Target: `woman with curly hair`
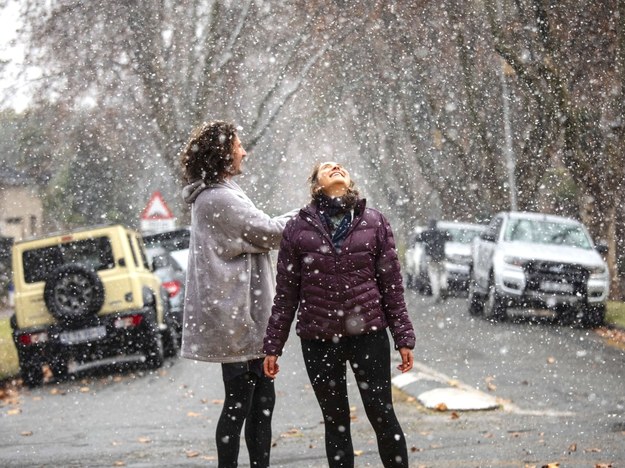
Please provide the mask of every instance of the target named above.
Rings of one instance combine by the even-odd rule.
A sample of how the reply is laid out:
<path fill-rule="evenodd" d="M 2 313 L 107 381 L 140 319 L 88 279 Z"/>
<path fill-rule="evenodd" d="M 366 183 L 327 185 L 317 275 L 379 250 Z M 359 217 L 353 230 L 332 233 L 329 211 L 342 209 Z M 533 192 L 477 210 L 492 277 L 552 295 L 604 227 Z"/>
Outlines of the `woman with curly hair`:
<path fill-rule="evenodd" d="M 272 218 L 257 208 L 232 178 L 243 172 L 244 161 L 247 156 L 233 124 L 221 121 L 204 123 L 194 130 L 181 154 L 181 164 L 187 184 L 183 190 L 184 199 L 191 205 L 192 218 L 183 325 L 181 355 L 188 359 L 221 363 L 225 392 L 224 404 L 216 429 L 216 440 L 219 468 L 237 467 L 241 431 L 245 422 L 245 439 L 252 467 L 269 467 L 271 436 L 271 422 L 275 401 L 274 382 L 262 373 L 262 340 L 270 313 L 275 282 L 269 251 L 278 247 L 284 226 L 290 215 Z"/>

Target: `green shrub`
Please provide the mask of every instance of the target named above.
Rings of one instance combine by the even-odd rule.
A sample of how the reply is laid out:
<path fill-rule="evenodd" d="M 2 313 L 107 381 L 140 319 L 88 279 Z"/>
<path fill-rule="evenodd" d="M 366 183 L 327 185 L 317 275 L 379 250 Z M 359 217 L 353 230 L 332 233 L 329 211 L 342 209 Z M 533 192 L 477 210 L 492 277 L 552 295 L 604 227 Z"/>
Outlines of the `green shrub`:
<path fill-rule="evenodd" d="M 11 377 L 17 375 L 19 372 L 19 363 L 17 353 L 12 337 L 12 332 L 8 318 L 6 319 L 0 319 L 0 379 Z"/>
<path fill-rule="evenodd" d="M 610 301 L 612 302 L 608 302 L 606 314 L 606 322 L 610 324 L 616 325 L 622 328 L 625 328 L 625 302 Z"/>

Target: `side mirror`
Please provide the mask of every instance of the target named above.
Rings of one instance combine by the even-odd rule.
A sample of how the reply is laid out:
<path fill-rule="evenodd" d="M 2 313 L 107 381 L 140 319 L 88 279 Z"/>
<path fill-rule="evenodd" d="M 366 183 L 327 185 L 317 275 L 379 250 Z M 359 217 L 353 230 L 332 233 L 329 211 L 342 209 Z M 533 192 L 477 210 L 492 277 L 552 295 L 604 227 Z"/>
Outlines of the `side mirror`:
<path fill-rule="evenodd" d="M 480 238 L 485 241 L 490 242 L 495 242 L 495 236 L 491 233 L 487 231 L 485 231 L 480 234 Z"/>
<path fill-rule="evenodd" d="M 608 244 L 602 241 L 598 243 L 597 243 L 595 247 L 596 250 L 602 255 L 604 255 L 608 253 L 609 249 Z"/>

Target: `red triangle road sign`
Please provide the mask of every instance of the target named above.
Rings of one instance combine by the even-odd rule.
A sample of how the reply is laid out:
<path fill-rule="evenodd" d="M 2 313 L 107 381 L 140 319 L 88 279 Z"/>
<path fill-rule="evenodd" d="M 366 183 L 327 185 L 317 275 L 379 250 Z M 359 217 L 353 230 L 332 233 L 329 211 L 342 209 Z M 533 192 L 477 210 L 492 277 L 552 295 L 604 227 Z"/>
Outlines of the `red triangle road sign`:
<path fill-rule="evenodd" d="M 156 190 L 152 195 L 149 201 L 143 211 L 141 215 L 141 220 L 153 220 L 174 219 L 174 215 L 166 203 L 160 192 Z"/>

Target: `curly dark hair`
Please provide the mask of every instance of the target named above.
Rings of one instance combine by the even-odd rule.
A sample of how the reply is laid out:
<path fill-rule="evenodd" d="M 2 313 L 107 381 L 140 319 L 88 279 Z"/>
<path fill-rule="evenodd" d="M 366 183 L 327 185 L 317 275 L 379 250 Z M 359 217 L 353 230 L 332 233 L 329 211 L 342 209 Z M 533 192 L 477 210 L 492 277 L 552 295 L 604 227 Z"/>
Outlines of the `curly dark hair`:
<path fill-rule="evenodd" d="M 310 187 L 311 201 L 315 201 L 320 193 L 321 191 L 321 187 L 318 181 L 318 173 L 322 163 L 318 161 L 314 166 L 307 180 L 309 181 Z M 344 202 L 351 206 L 355 204 L 359 197 L 359 192 L 354 182 L 350 176 L 350 185 L 348 188 L 346 194 L 342 198 Z"/>
<path fill-rule="evenodd" d="M 233 153 L 237 132 L 235 125 L 224 121 L 211 121 L 204 123 L 193 130 L 188 141 L 181 152 L 180 159 L 184 179 L 189 183 L 202 179 L 208 185 L 222 180 L 229 172 L 233 158 Z"/>

